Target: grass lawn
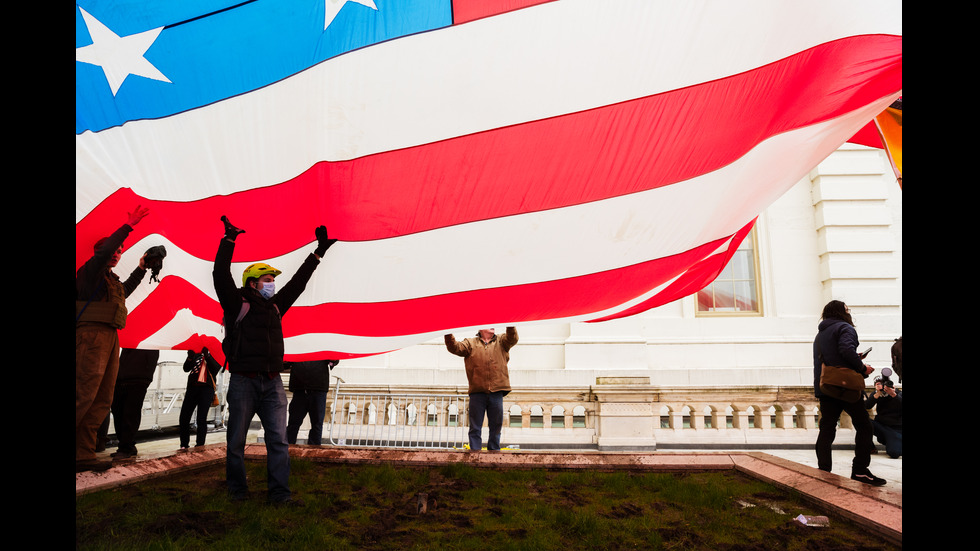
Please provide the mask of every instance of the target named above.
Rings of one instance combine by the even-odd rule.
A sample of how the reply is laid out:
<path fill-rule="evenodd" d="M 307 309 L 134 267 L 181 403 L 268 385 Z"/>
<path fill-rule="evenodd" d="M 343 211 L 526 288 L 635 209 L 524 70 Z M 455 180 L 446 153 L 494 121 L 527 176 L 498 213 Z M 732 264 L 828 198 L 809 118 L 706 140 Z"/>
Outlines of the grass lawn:
<path fill-rule="evenodd" d="M 899 549 L 856 525 L 831 515 L 829 527 L 806 527 L 793 520 L 799 514 L 828 516 L 796 495 L 736 472 L 674 473 L 519 470 L 484 469 L 462 464 L 431 468 L 321 463 L 293 458 L 290 481 L 297 505 L 275 507 L 265 503 L 265 462 L 248 462 L 252 497 L 244 502 L 231 502 L 226 495 L 223 465 L 76 497 L 76 549 L 292 549 L 409 550 L 413 549 L 566 550 L 594 549 L 761 550 Z M 419 513 L 420 496 L 424 492 L 426 512 Z"/>

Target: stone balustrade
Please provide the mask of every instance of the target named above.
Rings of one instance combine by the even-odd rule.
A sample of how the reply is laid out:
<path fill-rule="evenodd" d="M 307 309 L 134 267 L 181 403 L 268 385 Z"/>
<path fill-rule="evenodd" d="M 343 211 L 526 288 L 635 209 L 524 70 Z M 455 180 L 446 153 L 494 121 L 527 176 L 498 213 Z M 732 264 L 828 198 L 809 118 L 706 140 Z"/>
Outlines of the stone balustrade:
<path fill-rule="evenodd" d="M 504 398 L 503 444 L 528 449 L 596 449 L 605 451 L 632 450 L 810 448 L 816 441 L 820 405 L 809 386 L 661 387 L 651 383 L 648 377 L 600 377 L 589 387 L 548 387 L 516 388 Z M 450 434 L 460 445 L 467 440 L 466 386 L 386 385 L 362 385 L 341 383 L 333 385 L 328 397 L 325 440 L 334 424 L 347 436 L 352 425 L 385 427 L 378 434 L 416 435 L 423 440 L 446 440 Z M 176 426 L 183 389 L 159 389 L 148 393 L 142 429 Z M 853 431 L 850 420 L 845 414 L 841 417 L 836 444 L 853 445 Z M 403 432 L 407 428 L 418 429 L 410 433 Z"/>
<path fill-rule="evenodd" d="M 505 397 L 502 443 L 509 446 L 539 449 L 585 448 L 607 451 L 626 450 L 739 448 L 810 447 L 816 441 L 819 405 L 810 387 L 761 386 L 730 388 L 707 387 L 685 388 L 662 388 L 651 384 L 648 377 L 601 377 L 589 388 L 545 387 L 515 389 Z M 398 387 L 342 384 L 328 396 L 326 424 L 406 424 L 410 418 L 415 427 L 461 426 L 468 425 L 465 409 L 466 388 L 454 386 Z M 837 437 L 838 444 L 848 444 L 854 441 L 849 417 L 843 415 Z M 381 397 L 413 394 L 412 409 L 419 415 L 405 416 L 406 402 L 395 399 L 383 405 Z M 376 415 L 379 407 L 398 409 L 393 416 Z M 339 401 L 334 418 L 329 417 L 335 400 Z M 418 401 L 418 396 L 428 396 L 432 399 Z M 458 396 L 462 401 L 446 400 Z"/>

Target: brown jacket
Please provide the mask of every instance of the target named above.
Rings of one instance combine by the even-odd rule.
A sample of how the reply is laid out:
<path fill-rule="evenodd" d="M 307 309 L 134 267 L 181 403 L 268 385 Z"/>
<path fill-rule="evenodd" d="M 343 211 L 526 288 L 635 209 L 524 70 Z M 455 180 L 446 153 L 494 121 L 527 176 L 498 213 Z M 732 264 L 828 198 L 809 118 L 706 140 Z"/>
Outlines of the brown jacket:
<path fill-rule="evenodd" d="M 445 335 L 446 348 L 452 353 L 465 359 L 464 364 L 469 385 L 468 394 L 503 391 L 505 395 L 511 390 L 508 371 L 509 351 L 518 341 L 518 335 L 515 327 L 507 327 L 505 336 L 495 335 L 489 343 L 484 343 L 479 336 L 465 339 L 458 343 L 452 334 Z"/>

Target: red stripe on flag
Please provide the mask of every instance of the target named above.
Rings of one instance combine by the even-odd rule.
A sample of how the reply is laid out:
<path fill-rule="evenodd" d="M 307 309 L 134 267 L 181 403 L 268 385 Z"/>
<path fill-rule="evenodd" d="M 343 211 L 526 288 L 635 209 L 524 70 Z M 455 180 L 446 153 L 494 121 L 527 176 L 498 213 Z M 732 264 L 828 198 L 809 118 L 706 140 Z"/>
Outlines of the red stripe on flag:
<path fill-rule="evenodd" d="M 118 228 L 120 214 L 141 203 L 154 213 L 136 228 L 128 242 L 157 232 L 193 256 L 211 260 L 215 249 L 213 237 L 222 231 L 218 218 L 222 213 L 244 228 L 255 230 L 268 224 L 276 229 L 265 237 L 256 231 L 236 249 L 236 261 L 266 260 L 312 242 L 312 228 L 326 221 L 332 237 L 347 241 L 380 239 L 485 219 L 569 206 L 673 184 L 727 166 L 766 138 L 837 117 L 901 89 L 901 36 L 867 36 L 835 41 L 753 71 L 710 83 L 582 112 L 346 161 L 321 162 L 289 182 L 230 195 L 180 203 L 148 200 L 121 189 L 76 225 L 76 269 L 92 254 L 86 245 Z M 813 81 L 813 73 L 838 77 Z M 841 74 L 839 67 L 853 67 L 853 73 Z M 485 193 L 489 190 L 508 190 L 504 193 Z M 766 84 L 778 80 L 777 89 Z"/>
<path fill-rule="evenodd" d="M 509 323 L 580 316 L 618 306 L 679 275 L 690 265 L 699 263 L 721 271 L 731 254 L 709 254 L 726 240 L 720 239 L 679 254 L 619 269 L 553 281 L 469 291 L 400 301 L 369 303 L 331 303 L 312 306 L 293 306 L 283 317 L 284 336 L 288 338 L 309 333 L 337 333 L 356 336 L 379 337 L 426 333 L 452 327 L 466 327 L 494 319 L 505 320 Z M 134 347 L 164 326 L 176 312 L 166 306 L 174 295 L 180 296 L 180 303 L 199 317 L 217 323 L 221 321 L 220 307 L 211 298 L 178 277 L 164 277 L 155 292 L 130 313 L 126 328 L 119 333 L 122 347 Z M 740 242 L 747 230 L 740 231 L 736 238 Z"/>
<path fill-rule="evenodd" d="M 453 24 L 459 24 L 516 10 L 551 2 L 556 0 L 453 0 Z"/>
<path fill-rule="evenodd" d="M 717 254 L 695 263 L 680 277 L 661 292 L 643 302 L 616 314 L 602 317 L 589 321 L 598 322 L 630 316 L 671 302 L 697 292 L 712 282 L 723 271 L 741 243 L 755 224 L 754 220 L 739 231 L 732 240 L 724 254 Z"/>

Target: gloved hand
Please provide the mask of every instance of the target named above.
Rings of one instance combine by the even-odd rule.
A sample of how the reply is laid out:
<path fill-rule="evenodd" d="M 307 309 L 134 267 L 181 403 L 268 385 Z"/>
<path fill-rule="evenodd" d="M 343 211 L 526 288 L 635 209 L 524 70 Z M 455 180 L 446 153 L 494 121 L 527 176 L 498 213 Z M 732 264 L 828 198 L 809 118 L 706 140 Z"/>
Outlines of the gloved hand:
<path fill-rule="evenodd" d="M 159 274 L 163 267 L 163 260 L 167 254 L 165 247 L 162 245 L 158 245 L 148 249 L 145 253 L 143 258 L 144 262 L 144 267 L 151 272 L 150 280 L 160 283 Z"/>
<path fill-rule="evenodd" d="M 322 225 L 316 228 L 315 233 L 318 242 L 318 246 L 314 252 L 318 257 L 322 257 L 330 246 L 338 240 L 328 238 L 326 226 Z"/>
<path fill-rule="evenodd" d="M 230 223 L 230 222 L 226 216 L 222 215 L 220 220 L 224 223 L 225 237 L 231 241 L 234 241 L 238 234 L 244 233 L 244 230 L 238 228 Z"/>

